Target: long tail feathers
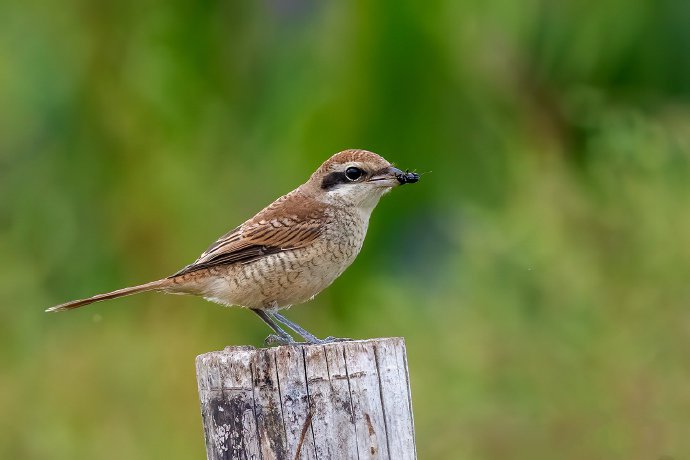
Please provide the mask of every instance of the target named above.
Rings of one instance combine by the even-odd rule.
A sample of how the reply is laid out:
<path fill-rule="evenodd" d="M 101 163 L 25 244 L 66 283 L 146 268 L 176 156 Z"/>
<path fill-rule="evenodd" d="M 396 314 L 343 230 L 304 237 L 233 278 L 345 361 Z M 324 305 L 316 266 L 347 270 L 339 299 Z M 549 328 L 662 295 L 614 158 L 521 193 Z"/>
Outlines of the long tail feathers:
<path fill-rule="evenodd" d="M 169 279 L 163 279 L 136 286 L 121 289 L 106 293 L 100 294 L 84 299 L 76 300 L 58 305 L 47 309 L 46 312 L 58 312 L 70 310 L 97 302 L 135 294 L 148 291 L 159 290 L 169 285 L 170 281 Z"/>

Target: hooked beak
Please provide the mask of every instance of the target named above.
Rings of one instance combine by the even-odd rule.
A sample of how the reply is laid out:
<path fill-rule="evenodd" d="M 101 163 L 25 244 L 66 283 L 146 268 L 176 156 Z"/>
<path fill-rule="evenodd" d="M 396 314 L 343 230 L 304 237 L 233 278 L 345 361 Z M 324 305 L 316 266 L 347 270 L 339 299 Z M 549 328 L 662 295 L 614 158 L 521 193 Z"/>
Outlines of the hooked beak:
<path fill-rule="evenodd" d="M 414 183 L 419 180 L 419 176 L 417 173 L 405 172 L 397 168 L 390 166 L 390 167 L 377 171 L 373 176 L 368 179 L 368 182 L 372 182 L 384 187 L 392 187 L 409 183 Z"/>

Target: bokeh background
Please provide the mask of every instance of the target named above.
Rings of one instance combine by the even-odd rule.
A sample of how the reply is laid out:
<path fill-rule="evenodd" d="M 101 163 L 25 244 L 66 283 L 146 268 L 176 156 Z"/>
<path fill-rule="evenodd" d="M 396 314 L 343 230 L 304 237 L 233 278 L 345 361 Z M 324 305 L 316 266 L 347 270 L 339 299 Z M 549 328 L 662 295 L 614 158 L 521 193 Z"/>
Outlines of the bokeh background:
<path fill-rule="evenodd" d="M 0 9 L 0 459 L 182 459 L 205 458 L 193 365 L 195 355 L 231 344 L 260 344 L 268 331 L 255 316 L 237 309 L 227 310 L 195 298 L 146 294 L 59 315 L 42 313 L 50 305 L 170 274 L 194 259 L 214 239 L 305 179 L 330 154 L 348 147 L 368 148 L 405 167 L 426 173 L 419 183 L 387 195 L 373 216 L 364 250 L 350 270 L 310 303 L 287 313 L 316 334 L 359 337 L 404 336 L 407 340 L 420 459 L 681 459 L 690 457 L 690 2 L 683 0 L 502 0 L 366 2 L 279 0 L 251 2 L 172 0 L 168 1 L 4 0 Z"/>

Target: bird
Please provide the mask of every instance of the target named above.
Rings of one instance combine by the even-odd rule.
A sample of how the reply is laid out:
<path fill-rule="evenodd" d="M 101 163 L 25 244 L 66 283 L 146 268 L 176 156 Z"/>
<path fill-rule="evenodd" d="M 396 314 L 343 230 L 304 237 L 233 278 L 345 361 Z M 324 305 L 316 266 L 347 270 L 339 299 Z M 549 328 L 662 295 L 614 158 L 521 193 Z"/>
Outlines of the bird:
<path fill-rule="evenodd" d="M 420 177 L 417 173 L 400 170 L 376 153 L 359 149 L 348 149 L 335 154 L 318 167 L 305 183 L 277 199 L 248 220 L 220 237 L 193 262 L 170 276 L 150 282 L 68 302 L 49 308 L 45 312 L 62 312 L 98 302 L 149 291 L 177 294 L 195 295 L 224 306 L 238 306 L 248 308 L 260 317 L 273 331 L 266 339 L 266 344 L 321 344 L 347 340 L 329 336 L 321 340 L 278 312 L 283 309 L 309 301 L 327 287 L 351 265 L 362 248 L 372 212 L 383 195 L 396 187 L 417 182 Z M 287 328 L 306 341 L 298 342 L 283 327 Z"/>

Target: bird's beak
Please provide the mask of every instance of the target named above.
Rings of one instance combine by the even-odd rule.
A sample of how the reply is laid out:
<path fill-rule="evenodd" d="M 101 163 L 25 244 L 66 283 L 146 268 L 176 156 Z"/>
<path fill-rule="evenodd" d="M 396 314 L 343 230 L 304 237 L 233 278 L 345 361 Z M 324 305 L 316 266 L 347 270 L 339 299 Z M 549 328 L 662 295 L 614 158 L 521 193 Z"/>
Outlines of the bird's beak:
<path fill-rule="evenodd" d="M 383 186 L 391 187 L 404 184 L 417 182 L 420 176 L 416 173 L 410 172 L 405 172 L 397 168 L 392 166 L 376 172 L 369 180 L 369 182 L 373 182 Z"/>

